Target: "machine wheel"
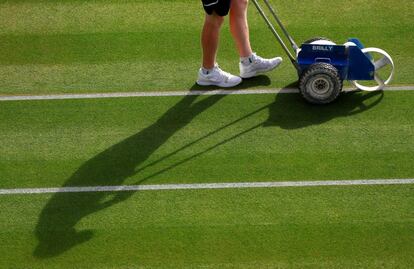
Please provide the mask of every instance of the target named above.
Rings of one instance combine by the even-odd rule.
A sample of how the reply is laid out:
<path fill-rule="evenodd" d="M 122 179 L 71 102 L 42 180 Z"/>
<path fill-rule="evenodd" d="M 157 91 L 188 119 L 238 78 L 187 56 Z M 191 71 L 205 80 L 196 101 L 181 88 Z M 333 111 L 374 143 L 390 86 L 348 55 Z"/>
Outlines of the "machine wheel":
<path fill-rule="evenodd" d="M 365 91 L 372 91 L 383 90 L 385 86 L 390 83 L 394 75 L 394 68 L 395 68 L 393 60 L 389 54 L 383 50 L 376 48 L 365 48 L 361 50 L 364 54 L 368 55 L 372 62 L 375 68 L 374 79 L 377 84 L 376 86 L 366 86 L 362 85 L 357 81 L 351 81 L 352 84 L 359 89 Z M 388 70 L 385 70 L 385 73 L 381 72 L 380 74 L 381 69 L 388 66 Z M 387 77 L 387 79 L 382 79 L 383 75 Z"/>
<path fill-rule="evenodd" d="M 312 38 L 308 40 L 305 41 L 304 44 L 310 44 L 317 41 L 326 41 L 334 43 L 333 41 L 327 38 L 323 37 L 316 37 Z"/>
<path fill-rule="evenodd" d="M 299 88 L 301 93 L 305 99 L 309 102 L 313 104 L 327 104 L 333 102 L 339 95 L 342 89 L 343 83 L 339 76 L 338 72 L 336 68 L 330 64 L 324 63 L 315 63 L 310 66 L 300 77 L 299 82 Z"/>

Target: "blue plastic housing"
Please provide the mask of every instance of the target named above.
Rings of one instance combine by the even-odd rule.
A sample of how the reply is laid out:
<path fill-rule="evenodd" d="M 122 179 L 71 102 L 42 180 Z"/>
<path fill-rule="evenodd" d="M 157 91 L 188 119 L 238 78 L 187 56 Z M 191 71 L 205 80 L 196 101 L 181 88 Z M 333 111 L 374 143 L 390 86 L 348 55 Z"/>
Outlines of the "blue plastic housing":
<path fill-rule="evenodd" d="M 319 62 L 332 64 L 338 71 L 339 75 L 342 80 L 374 80 L 375 65 L 371 61 L 371 55 L 366 55 L 362 52 L 363 46 L 361 42 L 357 39 L 349 39 L 349 41 L 353 42 L 358 46 L 332 45 L 325 45 L 303 44 L 297 58 L 297 62 L 300 68 L 299 75 L 305 71 L 311 65 Z"/>

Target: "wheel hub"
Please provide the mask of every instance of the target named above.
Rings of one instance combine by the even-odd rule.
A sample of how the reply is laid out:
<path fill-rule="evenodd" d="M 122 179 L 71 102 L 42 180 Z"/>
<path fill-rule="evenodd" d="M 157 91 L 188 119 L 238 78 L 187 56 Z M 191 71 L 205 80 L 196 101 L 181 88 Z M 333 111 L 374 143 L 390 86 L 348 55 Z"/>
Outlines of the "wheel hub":
<path fill-rule="evenodd" d="M 320 78 L 315 79 L 312 84 L 312 88 L 315 93 L 320 94 L 325 94 L 329 91 L 330 87 L 330 85 L 329 81 L 325 78 L 320 77 Z"/>

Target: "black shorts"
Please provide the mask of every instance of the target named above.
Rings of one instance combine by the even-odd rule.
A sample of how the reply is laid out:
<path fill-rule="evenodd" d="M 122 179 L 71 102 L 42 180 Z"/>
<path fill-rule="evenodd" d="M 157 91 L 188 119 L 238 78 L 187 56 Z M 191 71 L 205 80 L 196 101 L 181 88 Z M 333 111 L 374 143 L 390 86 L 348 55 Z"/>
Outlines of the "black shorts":
<path fill-rule="evenodd" d="M 202 0 L 203 7 L 207 14 L 211 15 L 214 11 L 217 15 L 222 16 L 226 16 L 228 13 L 230 9 L 230 4 L 231 0 Z"/>

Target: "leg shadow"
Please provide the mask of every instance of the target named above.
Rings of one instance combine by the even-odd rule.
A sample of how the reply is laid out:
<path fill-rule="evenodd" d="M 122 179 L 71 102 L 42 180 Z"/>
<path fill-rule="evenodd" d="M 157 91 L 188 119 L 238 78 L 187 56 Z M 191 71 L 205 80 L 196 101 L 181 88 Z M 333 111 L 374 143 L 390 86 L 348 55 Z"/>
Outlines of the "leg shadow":
<path fill-rule="evenodd" d="M 165 113 L 153 124 L 136 134 L 112 146 L 86 162 L 67 180 L 63 186 L 88 186 L 111 185 L 122 185 L 125 180 L 136 173 L 135 169 L 170 138 L 175 133 L 187 125 L 198 115 L 219 101 L 223 96 L 210 96 L 196 102 L 197 96 L 191 95 L 185 97 Z M 44 258 L 55 257 L 93 237 L 93 230 L 78 231 L 75 227 L 83 218 L 127 199 L 135 193 L 133 192 L 112 193 L 104 192 L 96 192 L 94 193 L 57 193 L 53 195 L 41 212 L 35 231 L 38 242 L 33 254 L 36 258 Z"/>

